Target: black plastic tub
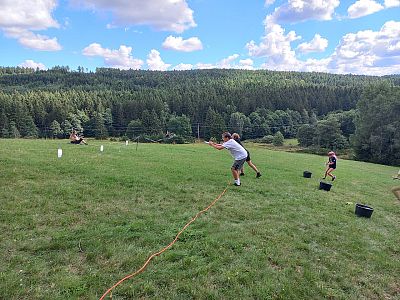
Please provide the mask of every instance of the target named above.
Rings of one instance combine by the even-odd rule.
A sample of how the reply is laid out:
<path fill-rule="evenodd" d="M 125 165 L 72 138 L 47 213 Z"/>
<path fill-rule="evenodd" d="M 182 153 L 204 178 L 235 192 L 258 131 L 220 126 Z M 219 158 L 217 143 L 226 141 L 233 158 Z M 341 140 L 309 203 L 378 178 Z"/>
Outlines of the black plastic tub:
<path fill-rule="evenodd" d="M 355 214 L 358 216 L 363 217 L 370 218 L 372 214 L 374 209 L 373 208 L 366 205 L 361 204 L 357 203 L 355 207 Z"/>
<path fill-rule="evenodd" d="M 308 171 L 304 171 L 303 173 L 303 177 L 307 178 L 311 178 L 312 174 L 312 173 Z"/>
<path fill-rule="evenodd" d="M 330 191 L 330 190 L 332 186 L 332 184 L 321 181 L 320 182 L 319 188 L 321 191 L 321 189 L 326 191 Z"/>

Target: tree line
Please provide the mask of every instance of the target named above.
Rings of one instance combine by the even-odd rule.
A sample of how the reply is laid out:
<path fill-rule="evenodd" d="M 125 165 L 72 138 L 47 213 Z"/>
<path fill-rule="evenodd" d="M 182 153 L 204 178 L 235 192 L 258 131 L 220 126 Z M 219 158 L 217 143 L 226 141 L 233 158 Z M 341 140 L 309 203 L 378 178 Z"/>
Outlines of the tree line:
<path fill-rule="evenodd" d="M 359 114 L 370 107 L 366 102 L 374 102 L 378 98 L 376 106 L 387 104 L 388 113 L 395 113 L 398 104 L 397 95 L 400 84 L 400 76 L 363 76 L 316 73 L 234 70 L 219 69 L 163 72 L 159 71 L 123 70 L 100 68 L 93 72 L 87 72 L 82 66 L 75 71 L 67 67 L 58 66 L 46 71 L 26 68 L 0 67 L 0 136 L 4 138 L 11 137 L 66 137 L 73 128 L 90 137 L 102 138 L 111 137 L 125 137 L 133 139 L 141 135 L 157 138 L 170 131 L 179 136 L 204 138 L 219 137 L 221 131 L 227 129 L 238 132 L 245 138 L 260 139 L 280 133 L 286 138 L 297 137 L 303 146 L 337 149 L 353 146 L 359 159 L 394 163 L 399 158 L 387 158 L 385 143 L 394 143 L 389 149 L 396 150 L 398 123 L 380 127 L 380 132 L 364 128 L 363 122 L 369 122 Z M 366 132 L 373 132 L 375 137 L 367 141 Z M 361 151 L 368 142 L 374 150 Z M 389 139 L 382 138 L 394 130 L 393 136 Z M 383 121 L 388 121 L 382 114 L 378 114 Z"/>

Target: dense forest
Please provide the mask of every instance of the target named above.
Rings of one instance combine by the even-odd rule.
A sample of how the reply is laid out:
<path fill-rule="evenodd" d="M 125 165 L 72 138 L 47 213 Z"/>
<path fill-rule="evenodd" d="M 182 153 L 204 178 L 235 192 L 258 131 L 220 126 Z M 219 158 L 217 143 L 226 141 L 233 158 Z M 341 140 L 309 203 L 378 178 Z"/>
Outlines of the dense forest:
<path fill-rule="evenodd" d="M 400 76 L 396 75 L 383 77 L 292 72 L 281 72 L 262 70 L 255 71 L 218 69 L 181 71 L 153 71 L 100 68 L 90 73 L 81 66 L 75 71 L 63 66 L 58 66 L 46 71 L 15 67 L 0 67 L 0 138 L 29 137 L 53 137 L 62 138 L 68 136 L 73 127 L 86 136 L 99 138 L 114 137 L 134 138 L 143 135 L 155 138 L 162 136 L 168 131 L 182 138 L 198 137 L 203 138 L 219 137 L 222 130 L 238 131 L 244 138 L 263 139 L 279 134 L 286 138 L 298 137 L 302 146 L 337 149 L 353 146 L 359 159 L 395 164 L 400 163 L 400 157 L 390 154 L 400 149 L 398 133 L 400 129 L 396 116 L 400 115 L 399 101 Z M 375 103 L 378 109 L 381 103 L 387 105 L 385 111 L 394 116 L 394 121 L 383 114 L 378 114 L 382 120 L 373 126 L 386 126 L 380 132 L 380 137 L 370 138 L 367 132 L 379 134 L 365 124 L 376 115 L 368 112 L 369 102 Z M 376 149 L 371 145 L 379 141 L 380 146 Z M 384 154 L 388 145 L 392 152 Z M 382 136 L 392 133 L 390 139 Z M 363 119 L 364 113 L 368 115 L 368 119 Z"/>

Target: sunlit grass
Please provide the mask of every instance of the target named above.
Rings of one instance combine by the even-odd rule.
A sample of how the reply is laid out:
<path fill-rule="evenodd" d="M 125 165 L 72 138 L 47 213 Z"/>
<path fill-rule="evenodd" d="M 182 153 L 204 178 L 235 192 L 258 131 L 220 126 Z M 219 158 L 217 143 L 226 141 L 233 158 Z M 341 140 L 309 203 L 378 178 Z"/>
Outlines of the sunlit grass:
<path fill-rule="evenodd" d="M 253 161 L 264 175 L 259 180 L 248 166 L 240 188 L 231 186 L 215 206 L 191 225 L 172 248 L 152 261 L 145 272 L 123 283 L 114 290 L 112 299 L 399 299 L 400 291 L 400 204 L 389 191 L 394 182 L 390 179 L 398 170 L 392 167 L 338 159 L 337 179 L 330 193 L 318 189 L 319 177 L 323 176 L 325 157 L 303 154 L 272 151 L 249 144 Z M 214 200 L 231 180 L 230 168 L 232 160 L 228 152 L 215 150 L 205 144 L 179 145 L 139 144 L 129 144 L 91 140 L 89 146 L 70 145 L 67 141 L 35 140 L 0 140 L 0 252 L 0 299 L 97 299 L 118 280 L 138 269 L 152 253 L 161 249 L 172 241 L 179 230 L 198 212 Z M 354 216 L 354 206 L 357 201 L 375 208 L 371 220 Z M 314 172 L 311 179 L 302 178 L 303 170 Z M 57 158 L 57 147 L 64 149 L 62 158 Z M 104 144 L 104 153 L 98 150 Z"/>

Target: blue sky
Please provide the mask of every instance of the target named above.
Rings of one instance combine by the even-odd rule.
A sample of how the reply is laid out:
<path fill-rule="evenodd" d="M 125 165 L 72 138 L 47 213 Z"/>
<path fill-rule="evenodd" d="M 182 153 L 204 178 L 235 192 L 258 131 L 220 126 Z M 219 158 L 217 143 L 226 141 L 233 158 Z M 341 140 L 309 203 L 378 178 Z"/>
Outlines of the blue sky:
<path fill-rule="evenodd" d="M 75 71 L 79 65 L 93 71 L 98 67 L 108 67 L 124 69 L 176 70 L 215 68 L 264 69 L 275 70 L 314 71 L 345 74 L 387 75 L 400 73 L 400 0 L 259 0 L 104 0 L 0 0 L 0 66 L 22 66 L 46 69 L 57 65 L 68 66 Z"/>

